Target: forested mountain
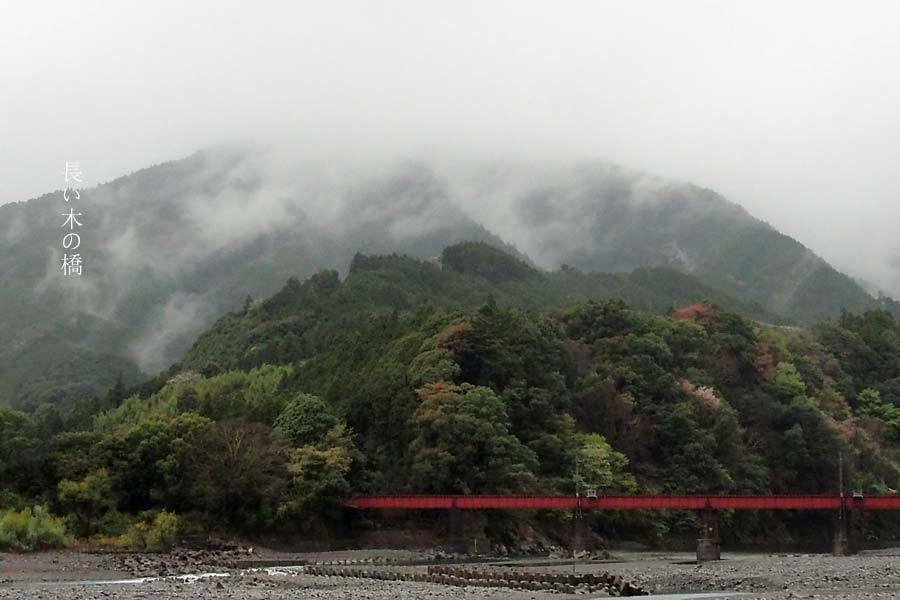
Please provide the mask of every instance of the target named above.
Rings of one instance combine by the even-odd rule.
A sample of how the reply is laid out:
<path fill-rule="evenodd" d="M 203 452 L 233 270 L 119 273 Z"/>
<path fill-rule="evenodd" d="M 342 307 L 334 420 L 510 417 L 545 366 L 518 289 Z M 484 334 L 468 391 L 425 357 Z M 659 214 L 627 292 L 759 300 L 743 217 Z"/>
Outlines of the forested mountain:
<path fill-rule="evenodd" d="M 741 314 L 768 322 L 808 324 L 839 316 L 841 308 L 861 312 L 880 303 L 797 242 L 782 235 L 710 191 L 634 173 L 604 163 L 573 167 L 481 165 L 451 168 L 441 163 L 287 158 L 269 150 L 221 147 L 132 174 L 81 193 L 84 276 L 64 278 L 58 270 L 61 253 L 62 192 L 56 192 L 30 201 L 0 206 L 0 402 L 33 410 L 45 403 L 67 406 L 76 400 L 105 393 L 118 379 L 134 384 L 176 361 L 199 334 L 219 316 L 242 306 L 247 296 L 265 297 L 277 291 L 291 276 L 301 280 L 322 269 L 346 273 L 355 254 L 401 253 L 419 258 L 437 257 L 444 247 L 461 241 L 483 241 L 505 250 L 546 271 L 502 286 L 490 293 L 515 295 L 515 285 L 540 286 L 545 291 L 516 300 L 520 306 L 555 305 L 585 299 L 622 298 L 647 311 L 660 312 L 690 299 L 707 298 Z M 439 302 L 463 306 L 470 299 L 451 295 Z M 423 292 L 409 302 L 441 296 Z"/>
<path fill-rule="evenodd" d="M 292 278 L 280 292 L 265 301 L 247 302 L 243 311 L 225 316 L 187 351 L 177 368 L 200 371 L 240 368 L 245 369 L 268 364 L 279 364 L 313 356 L 325 349 L 335 332 L 360 326 L 354 318 L 364 315 L 411 311 L 426 307 L 448 309 L 474 308 L 491 299 L 503 306 L 537 310 L 573 306 L 589 300 L 620 299 L 649 310 L 664 313 L 673 307 L 708 301 L 764 319 L 778 319 L 759 308 L 735 300 L 677 271 L 662 268 L 635 271 L 628 274 L 582 273 L 573 269 L 543 272 L 485 243 L 464 243 L 444 249 L 439 260 L 420 260 L 398 255 L 369 257 L 358 254 L 352 262 L 346 279 L 341 282 L 336 271 L 322 271 L 302 283 Z"/>
<path fill-rule="evenodd" d="M 839 315 L 841 309 L 860 310 L 877 306 L 876 300 L 854 280 L 839 272 L 799 242 L 783 234 L 711 190 L 635 172 L 603 162 L 575 167 L 546 168 L 539 165 L 512 165 L 507 168 L 476 171 L 467 190 L 476 198 L 510 198 L 506 209 L 485 223 L 549 269 L 566 263 L 583 270 L 626 271 L 642 267 L 666 266 L 696 275 L 703 282 L 743 300 L 756 303 L 795 322 L 809 325 Z"/>
<path fill-rule="evenodd" d="M 16 460 L 0 464 L 6 503 L 40 501 L 67 515 L 71 529 L 102 544 L 126 544 L 152 515 L 190 514 L 189 527 L 251 531 L 302 529 L 309 534 L 337 524 L 336 506 L 347 494 L 373 492 L 571 492 L 577 455 L 581 484 L 604 492 L 823 493 L 835 491 L 838 456 L 842 452 L 848 487 L 870 493 L 897 489 L 900 467 L 900 325 L 889 312 L 872 310 L 807 329 L 760 325 L 713 304 L 698 303 L 656 315 L 617 300 L 585 301 L 593 285 L 642 302 L 649 298 L 641 277 L 673 281 L 665 295 L 678 288 L 684 276 L 671 270 L 618 276 L 585 275 L 570 269 L 549 274 L 485 244 L 467 243 L 445 248 L 439 263 L 398 256 L 355 256 L 345 279 L 325 270 L 304 281 L 292 280 L 269 299 L 253 300 L 217 321 L 169 372 L 128 392 L 118 386 L 101 402 L 84 401 L 67 420 L 47 411 L 31 416 L 0 408 L 2 452 Z M 735 514 L 727 534 L 746 541 L 785 541 L 810 536 L 827 540 L 829 515 Z M 692 514 L 605 516 L 608 535 L 637 535 L 653 543 L 671 532 L 689 536 L 696 524 Z M 900 525 L 891 515 L 872 515 L 867 527 L 872 537 L 897 535 Z"/>
<path fill-rule="evenodd" d="M 335 174 L 318 165 L 302 166 L 284 176 L 276 176 L 262 167 L 247 150 L 217 149 L 147 169 L 83 192 L 78 203 L 85 264 L 83 277 L 63 277 L 58 270 L 61 255 L 62 191 L 23 203 L 0 206 L 0 357 L 0 403 L 33 408 L 45 402 L 66 403 L 107 390 L 120 375 L 132 383 L 172 363 L 204 328 L 226 311 L 240 306 L 247 295 L 270 295 L 291 276 L 304 278 L 320 268 L 346 269 L 355 252 L 404 252 L 423 257 L 438 255 L 444 246 L 463 240 L 481 240 L 508 247 L 446 200 L 446 192 L 426 168 L 411 164 L 394 165 L 368 175 L 342 174 L 352 183 L 334 183 Z"/>

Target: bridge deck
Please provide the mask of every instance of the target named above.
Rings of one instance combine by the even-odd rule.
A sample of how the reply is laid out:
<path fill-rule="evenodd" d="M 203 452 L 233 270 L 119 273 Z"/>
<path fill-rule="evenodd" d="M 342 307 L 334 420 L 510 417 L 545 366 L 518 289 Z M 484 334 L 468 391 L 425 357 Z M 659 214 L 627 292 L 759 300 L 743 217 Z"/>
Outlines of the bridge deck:
<path fill-rule="evenodd" d="M 512 510 L 573 510 L 579 508 L 583 510 L 693 510 L 716 509 L 755 510 L 836 510 L 841 506 L 842 498 L 837 495 L 681 495 L 602 496 L 594 498 L 542 495 L 525 496 L 507 495 L 383 495 L 358 497 L 346 501 L 345 506 L 363 509 L 428 509 L 447 510 L 455 508 L 465 510 L 497 509 Z M 845 497 L 843 501 L 845 509 L 856 510 L 900 510 L 900 494 L 892 495 L 857 497 Z"/>

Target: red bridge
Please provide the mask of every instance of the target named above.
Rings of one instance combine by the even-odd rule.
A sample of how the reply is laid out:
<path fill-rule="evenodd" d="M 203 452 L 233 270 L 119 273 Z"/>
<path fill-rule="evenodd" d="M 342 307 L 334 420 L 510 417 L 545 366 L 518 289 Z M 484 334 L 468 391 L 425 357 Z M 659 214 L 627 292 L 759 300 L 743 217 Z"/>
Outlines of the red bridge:
<path fill-rule="evenodd" d="M 450 536 L 453 547 L 465 551 L 466 539 L 461 510 L 569 510 L 574 512 L 572 539 L 573 550 L 582 548 L 587 526 L 583 514 L 597 510 L 693 510 L 701 512 L 703 523 L 697 547 L 697 560 L 711 560 L 720 558 L 718 510 L 805 510 L 834 511 L 836 515 L 833 552 L 838 556 L 851 552 L 852 543 L 848 536 L 854 530 L 847 524 L 854 512 L 877 510 L 900 510 L 900 494 L 868 496 L 855 494 L 851 496 L 829 495 L 660 495 L 583 497 L 543 495 L 387 495 L 358 497 L 345 501 L 345 506 L 358 509 L 413 510 L 447 510 L 450 515 Z"/>
<path fill-rule="evenodd" d="M 345 501 L 345 506 L 362 509 L 448 510 L 452 509 L 469 510 L 501 509 L 510 510 L 727 510 L 840 510 L 843 506 L 844 510 L 900 510 L 900 494 L 894 495 L 841 497 L 837 495 L 665 495 L 579 497 L 567 496 L 468 495 L 388 495 L 359 497 Z"/>

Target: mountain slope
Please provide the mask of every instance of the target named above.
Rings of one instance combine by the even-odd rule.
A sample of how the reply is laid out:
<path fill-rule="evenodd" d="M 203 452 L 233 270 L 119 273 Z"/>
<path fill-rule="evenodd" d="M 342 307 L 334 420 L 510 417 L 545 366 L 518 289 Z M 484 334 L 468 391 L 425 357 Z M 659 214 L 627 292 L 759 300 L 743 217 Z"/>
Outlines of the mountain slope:
<path fill-rule="evenodd" d="M 60 191 L 28 202 L 0 205 L 0 276 L 6 284 L 0 289 L 0 403 L 34 407 L 43 402 L 66 402 L 110 388 L 119 375 L 131 383 L 172 363 L 206 326 L 222 313 L 239 306 L 248 295 L 274 294 L 290 276 L 305 277 L 322 267 L 345 269 L 356 252 L 406 252 L 419 256 L 434 256 L 445 246 L 462 240 L 479 240 L 509 248 L 447 201 L 445 191 L 428 170 L 416 165 L 396 165 L 367 174 L 361 179 L 334 175 L 317 165 L 303 165 L 288 177 L 275 178 L 258 155 L 243 150 L 217 149 L 141 171 L 83 192 L 76 206 L 82 214 L 84 276 L 63 278 L 57 263 L 61 256 L 60 214 L 65 207 Z"/>
<path fill-rule="evenodd" d="M 359 163 L 344 158 L 310 159 L 250 148 L 218 148 L 146 169 L 82 192 L 84 276 L 64 278 L 58 270 L 63 203 L 60 191 L 26 202 L 0 206 L 0 396 L 0 402 L 33 408 L 45 402 L 63 403 L 108 390 L 119 377 L 130 384 L 173 363 L 215 318 L 242 305 L 247 296 L 267 296 L 279 290 L 290 276 L 303 279 L 323 268 L 346 272 L 356 252 L 372 255 L 398 253 L 426 259 L 461 241 L 483 241 L 555 272 L 541 283 L 555 291 L 528 290 L 524 304 L 543 296 L 544 306 L 575 298 L 624 297 L 642 309 L 659 312 L 685 298 L 709 297 L 753 318 L 806 324 L 839 315 L 842 308 L 858 312 L 879 304 L 860 287 L 796 242 L 707 190 L 629 172 L 604 163 L 557 168 L 533 164 L 508 168 L 487 163 L 456 169 L 437 163 L 387 161 Z M 575 275 L 568 265 L 582 272 L 610 271 L 616 274 Z M 509 295 L 522 283 L 507 282 Z"/>
<path fill-rule="evenodd" d="M 512 165 L 507 168 L 483 170 L 461 194 L 475 198 L 488 197 L 503 203 L 506 209 L 495 213 L 485 223 L 548 268 L 568 264 L 586 271 L 597 270 L 619 272 L 644 267 L 669 266 L 695 275 L 705 283 L 749 302 L 755 302 L 798 323 L 810 324 L 839 315 L 842 308 L 858 312 L 879 303 L 851 278 L 839 272 L 794 239 L 782 234 L 712 191 L 627 170 L 604 162 L 575 167 L 546 168 L 539 165 Z"/>
<path fill-rule="evenodd" d="M 322 271 L 302 283 L 293 277 L 283 289 L 265 301 L 246 305 L 243 310 L 223 317 L 186 352 L 178 368 L 207 373 L 236 368 L 247 369 L 267 364 L 289 363 L 310 357 L 324 350 L 328 343 L 344 329 L 353 330 L 373 314 L 416 310 L 422 307 L 461 309 L 476 307 L 492 299 L 500 305 L 536 310 L 572 306 L 590 300 L 614 299 L 661 312 L 673 307 L 708 301 L 764 319 L 778 319 L 760 308 L 745 304 L 700 283 L 690 276 L 669 269 L 639 270 L 629 274 L 582 273 L 572 269 L 548 273 L 535 269 L 518 259 L 484 243 L 464 243 L 444 249 L 441 261 L 422 261 L 402 256 L 355 256 L 345 281 L 340 281 L 335 271 Z"/>

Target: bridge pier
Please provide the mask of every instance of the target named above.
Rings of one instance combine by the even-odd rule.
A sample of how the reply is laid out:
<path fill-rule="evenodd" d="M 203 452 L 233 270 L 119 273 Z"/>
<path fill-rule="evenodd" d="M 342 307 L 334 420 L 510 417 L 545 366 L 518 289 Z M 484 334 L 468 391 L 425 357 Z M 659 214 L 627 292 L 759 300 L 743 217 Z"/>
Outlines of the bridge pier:
<path fill-rule="evenodd" d="M 719 526 L 718 511 L 711 509 L 704 509 L 701 514 L 702 518 L 702 528 L 700 532 L 700 536 L 697 541 L 697 547 L 696 554 L 698 563 L 699 562 L 721 559 L 721 544 L 719 532 Z"/>
<path fill-rule="evenodd" d="M 836 515 L 833 540 L 833 550 L 832 552 L 834 556 L 846 556 L 856 553 L 851 538 L 852 530 L 851 511 L 840 509 Z"/>
<path fill-rule="evenodd" d="M 468 541 L 466 537 L 465 526 L 465 516 L 460 508 L 454 506 L 449 510 L 448 519 L 448 535 L 447 539 L 448 551 L 452 553 L 463 554 L 468 554 Z"/>
<path fill-rule="evenodd" d="M 586 540 L 587 538 L 587 521 L 585 514 L 582 510 L 576 510 L 573 515 L 573 519 L 571 543 L 572 558 L 576 558 L 587 550 Z"/>

